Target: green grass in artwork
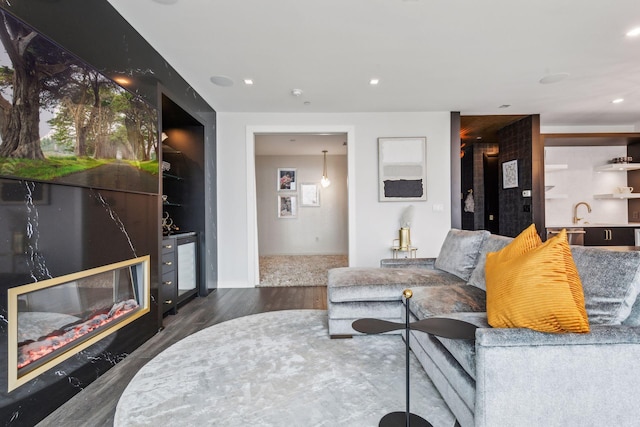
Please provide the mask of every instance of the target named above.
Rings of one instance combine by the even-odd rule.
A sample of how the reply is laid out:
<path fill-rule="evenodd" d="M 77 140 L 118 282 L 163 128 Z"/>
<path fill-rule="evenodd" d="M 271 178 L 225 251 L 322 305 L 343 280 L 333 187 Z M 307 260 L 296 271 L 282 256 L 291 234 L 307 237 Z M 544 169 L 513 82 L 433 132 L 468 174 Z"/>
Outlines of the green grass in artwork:
<path fill-rule="evenodd" d="M 52 157 L 42 160 L 3 158 L 0 159 L 0 174 L 9 175 L 20 178 L 48 181 L 53 179 L 96 167 L 111 162 L 111 160 L 106 160 L 72 156 L 66 157 Z"/>
<path fill-rule="evenodd" d="M 152 160 L 148 161 L 127 161 L 130 165 L 153 175 L 157 175 L 159 172 L 159 165 L 157 160 Z"/>

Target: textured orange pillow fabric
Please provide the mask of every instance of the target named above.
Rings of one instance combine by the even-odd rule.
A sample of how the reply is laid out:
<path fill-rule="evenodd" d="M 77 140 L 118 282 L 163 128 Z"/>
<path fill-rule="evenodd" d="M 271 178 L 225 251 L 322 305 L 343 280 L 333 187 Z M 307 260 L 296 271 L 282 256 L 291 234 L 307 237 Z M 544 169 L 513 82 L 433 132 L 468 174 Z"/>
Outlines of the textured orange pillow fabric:
<path fill-rule="evenodd" d="M 503 252 L 507 247 L 500 251 L 488 254 L 486 263 L 487 309 L 488 322 L 492 327 L 515 328 L 522 327 L 544 332 L 589 332 L 589 328 L 581 282 L 566 237 L 566 231 L 564 230 L 546 242 L 519 255 L 514 255 L 514 248 Z"/>
<path fill-rule="evenodd" d="M 496 253 L 500 256 L 500 261 L 505 261 L 521 255 L 537 247 L 542 244 L 541 239 L 537 233 L 535 224 L 531 224 L 528 228 L 523 231 L 506 246 Z"/>

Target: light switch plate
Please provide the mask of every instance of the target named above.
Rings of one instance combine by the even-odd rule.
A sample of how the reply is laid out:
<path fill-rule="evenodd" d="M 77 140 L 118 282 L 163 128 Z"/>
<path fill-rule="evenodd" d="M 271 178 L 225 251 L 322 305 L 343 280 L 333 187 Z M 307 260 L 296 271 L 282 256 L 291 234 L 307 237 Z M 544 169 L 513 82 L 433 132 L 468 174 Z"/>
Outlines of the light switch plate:
<path fill-rule="evenodd" d="M 531 190 L 523 190 L 522 192 L 522 196 L 525 197 L 531 197 Z"/>

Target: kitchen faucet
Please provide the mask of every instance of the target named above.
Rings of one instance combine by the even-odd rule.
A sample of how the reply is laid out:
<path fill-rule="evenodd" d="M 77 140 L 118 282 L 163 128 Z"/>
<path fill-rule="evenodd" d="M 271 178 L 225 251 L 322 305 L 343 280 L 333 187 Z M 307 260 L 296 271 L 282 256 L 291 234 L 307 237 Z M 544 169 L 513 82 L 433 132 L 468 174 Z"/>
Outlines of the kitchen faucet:
<path fill-rule="evenodd" d="M 574 207 L 573 223 L 576 224 L 583 218 L 579 218 L 577 215 L 578 207 L 581 205 L 585 205 L 588 211 L 588 213 L 591 213 L 592 210 L 590 205 L 586 202 L 578 202 Z"/>

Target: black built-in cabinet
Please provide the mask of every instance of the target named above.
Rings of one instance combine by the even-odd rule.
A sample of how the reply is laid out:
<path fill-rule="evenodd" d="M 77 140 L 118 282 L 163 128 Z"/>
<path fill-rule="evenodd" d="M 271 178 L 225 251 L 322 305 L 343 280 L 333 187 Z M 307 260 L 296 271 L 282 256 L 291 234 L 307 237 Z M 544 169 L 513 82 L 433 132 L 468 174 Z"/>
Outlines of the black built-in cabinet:
<path fill-rule="evenodd" d="M 635 244 L 634 227 L 585 227 L 584 246 L 634 246 Z"/>
<path fill-rule="evenodd" d="M 163 165 L 162 180 L 161 223 L 172 225 L 161 229 L 163 237 L 161 251 L 163 259 L 160 267 L 163 278 L 160 285 L 159 297 L 163 307 L 162 314 L 176 314 L 179 305 L 186 302 L 196 295 L 204 296 L 208 294 L 205 271 L 205 216 L 204 125 L 166 96 L 162 94 L 162 136 L 161 153 Z M 189 280 L 195 279 L 195 287 L 180 284 L 179 264 L 194 270 Z M 185 264 L 184 259 L 180 261 L 178 247 L 182 244 L 191 244 L 194 259 Z"/>

